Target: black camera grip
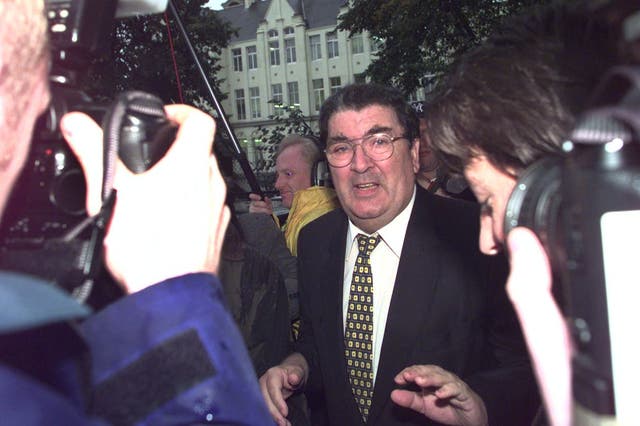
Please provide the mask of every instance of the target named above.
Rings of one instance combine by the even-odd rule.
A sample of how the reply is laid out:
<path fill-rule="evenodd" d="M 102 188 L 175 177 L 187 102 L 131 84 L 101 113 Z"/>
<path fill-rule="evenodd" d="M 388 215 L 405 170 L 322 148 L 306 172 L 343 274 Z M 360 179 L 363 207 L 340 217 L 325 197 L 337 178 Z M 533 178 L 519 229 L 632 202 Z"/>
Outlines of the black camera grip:
<path fill-rule="evenodd" d="M 146 114 L 146 113 L 132 111 L 125 115 L 120 132 L 120 141 L 118 153 L 120 158 L 127 167 L 134 173 L 141 173 L 153 167 L 165 154 L 174 140 L 177 130 L 177 126 L 170 122 L 166 118 Z"/>
<path fill-rule="evenodd" d="M 111 160 L 116 152 L 125 165 L 134 173 L 138 174 L 150 169 L 164 156 L 174 140 L 177 130 L 177 126 L 166 118 L 162 102 L 158 97 L 144 92 L 130 91 L 119 95 L 112 106 L 107 112 L 103 124 L 105 148 L 105 182 L 114 165 Z"/>

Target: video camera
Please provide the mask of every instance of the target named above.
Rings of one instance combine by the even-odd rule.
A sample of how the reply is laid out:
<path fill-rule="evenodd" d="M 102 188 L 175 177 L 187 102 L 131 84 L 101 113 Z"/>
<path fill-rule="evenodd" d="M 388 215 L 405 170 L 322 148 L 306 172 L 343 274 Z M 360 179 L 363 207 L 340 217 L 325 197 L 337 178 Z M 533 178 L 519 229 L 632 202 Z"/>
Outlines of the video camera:
<path fill-rule="evenodd" d="M 50 75 L 51 104 L 36 125 L 30 153 L 24 170 L 8 203 L 0 232 L 0 267 L 38 275 L 57 284 L 82 301 L 86 300 L 96 278 L 101 272 L 101 254 L 102 238 L 109 219 L 113 202 L 106 173 L 103 184 L 103 211 L 96 217 L 88 219 L 85 209 L 85 183 L 83 174 L 75 157 L 68 147 L 59 130 L 59 119 L 69 111 L 85 112 L 103 124 L 105 135 L 105 170 L 114 165 L 117 155 L 136 174 L 149 168 L 164 155 L 175 135 L 175 127 L 165 119 L 161 100 L 138 91 L 121 94 L 111 106 L 96 103 L 77 86 L 77 74 L 85 71 L 92 60 L 108 49 L 115 19 L 134 15 L 164 12 L 169 0 L 45 0 L 45 12 L 48 20 L 52 65 Z"/>
<path fill-rule="evenodd" d="M 624 424 L 636 416 L 633 404 L 637 362 L 640 351 L 633 335 L 626 333 L 636 311 L 638 275 L 636 266 L 640 234 L 640 67 L 624 67 L 613 69 L 595 93 L 591 109 L 587 111 L 562 147 L 566 155 L 560 158 L 545 158 L 526 169 L 519 179 L 506 207 L 505 222 L 505 235 L 515 227 L 524 226 L 534 231 L 544 246 L 550 260 L 555 288 L 560 288 L 575 348 L 572 364 L 573 372 L 574 424 L 607 424 L 614 420 Z"/>

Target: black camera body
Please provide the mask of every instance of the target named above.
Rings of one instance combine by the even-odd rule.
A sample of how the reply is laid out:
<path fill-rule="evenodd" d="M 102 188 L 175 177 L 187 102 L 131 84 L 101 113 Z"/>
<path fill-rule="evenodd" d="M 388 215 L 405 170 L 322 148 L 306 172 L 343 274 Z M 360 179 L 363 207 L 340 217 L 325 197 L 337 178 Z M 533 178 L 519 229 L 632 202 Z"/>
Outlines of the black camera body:
<path fill-rule="evenodd" d="M 635 253 L 640 242 L 640 68 L 619 68 L 612 71 L 596 94 L 595 106 L 585 114 L 563 146 L 564 156 L 542 159 L 526 169 L 520 177 L 506 207 L 505 220 L 505 235 L 516 226 L 524 226 L 534 231 L 544 246 L 549 258 L 554 279 L 554 293 L 568 318 L 575 349 L 573 361 L 573 396 L 577 407 L 576 422 L 615 418 L 619 413 L 629 388 L 628 376 L 635 377 L 629 369 L 638 365 L 625 365 L 623 375 L 621 354 L 628 354 L 636 340 L 623 332 L 623 327 L 628 327 L 633 314 L 629 307 L 638 282 Z"/>
<path fill-rule="evenodd" d="M 102 275 L 101 248 L 104 235 L 115 199 L 107 174 L 107 170 L 113 170 L 118 157 L 135 173 L 140 173 L 152 167 L 167 151 L 176 134 L 176 127 L 165 118 L 161 100 L 147 93 L 127 92 L 120 94 L 111 105 L 97 104 L 76 85 L 77 74 L 86 70 L 91 60 L 110 46 L 109 42 L 116 17 L 134 13 L 158 12 L 163 10 L 168 0 L 157 0 L 145 5 L 148 10 L 137 10 L 123 0 L 45 0 L 45 6 L 49 27 L 52 63 L 50 75 L 51 104 L 36 125 L 28 159 L 7 206 L 0 230 L 0 268 L 33 274 L 49 280 L 68 291 L 82 302 L 86 300 L 97 277 Z M 96 217 L 88 218 L 85 208 L 86 190 L 84 176 L 79 164 L 60 133 L 59 124 L 61 117 L 69 111 L 85 112 L 103 125 L 104 144 L 103 210 Z"/>

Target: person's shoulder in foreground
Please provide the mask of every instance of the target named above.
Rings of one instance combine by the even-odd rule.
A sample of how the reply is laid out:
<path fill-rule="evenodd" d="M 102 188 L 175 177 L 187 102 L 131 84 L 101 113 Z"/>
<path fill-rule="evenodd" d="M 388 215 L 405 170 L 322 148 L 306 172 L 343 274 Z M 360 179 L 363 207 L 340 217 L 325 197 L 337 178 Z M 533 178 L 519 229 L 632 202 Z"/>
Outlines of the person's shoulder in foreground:
<path fill-rule="evenodd" d="M 259 391 L 253 370 L 236 327 L 227 311 L 219 282 L 215 276 L 204 273 L 190 274 L 170 279 L 117 301 L 75 326 L 63 321 L 78 319 L 88 315 L 88 310 L 51 285 L 28 277 L 20 277 L 21 290 L 16 292 L 15 277 L 7 291 L 7 274 L 2 273 L 2 294 L 14 302 L 10 321 L 4 321 L 0 342 L 13 344 L 9 349 L 3 344 L 0 368 L 0 409 L 7 424 L 43 424 L 46 418 L 56 418 L 54 424 L 146 424 L 150 425 L 225 422 L 246 425 L 272 425 Z M 78 370 L 78 353 L 87 345 L 91 356 L 91 377 L 82 376 L 89 371 Z M 33 304 L 46 296 L 50 302 L 43 315 Z"/>

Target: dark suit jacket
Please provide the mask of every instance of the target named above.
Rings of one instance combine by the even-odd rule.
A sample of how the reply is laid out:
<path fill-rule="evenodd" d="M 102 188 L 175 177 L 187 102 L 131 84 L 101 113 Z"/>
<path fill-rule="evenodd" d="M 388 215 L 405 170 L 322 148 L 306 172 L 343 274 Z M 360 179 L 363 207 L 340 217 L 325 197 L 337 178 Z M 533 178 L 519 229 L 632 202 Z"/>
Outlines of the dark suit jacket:
<path fill-rule="evenodd" d="M 390 393 L 396 386 L 392 378 L 404 368 L 416 364 L 435 364 L 459 376 L 485 401 L 491 425 L 526 425 L 531 419 L 538 403 L 537 392 L 520 330 L 505 291 L 506 264 L 503 259 L 494 259 L 481 255 L 478 249 L 478 205 L 431 195 L 419 187 L 406 234 L 389 311 L 376 379 L 371 412 L 367 425 L 389 425 L 432 424 L 422 415 L 395 405 L 390 398 Z M 311 368 L 307 390 L 321 389 L 325 399 L 330 424 L 339 426 L 363 424 L 352 395 L 346 372 L 342 313 L 344 252 L 349 221 L 342 210 L 330 213 L 309 224 L 300 234 L 298 249 L 302 326 L 297 348 L 306 358 Z"/>

